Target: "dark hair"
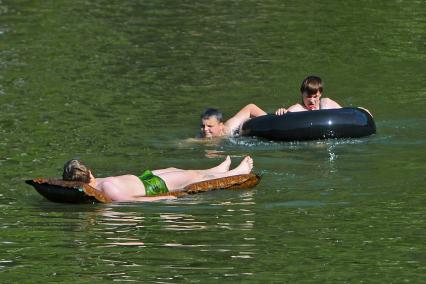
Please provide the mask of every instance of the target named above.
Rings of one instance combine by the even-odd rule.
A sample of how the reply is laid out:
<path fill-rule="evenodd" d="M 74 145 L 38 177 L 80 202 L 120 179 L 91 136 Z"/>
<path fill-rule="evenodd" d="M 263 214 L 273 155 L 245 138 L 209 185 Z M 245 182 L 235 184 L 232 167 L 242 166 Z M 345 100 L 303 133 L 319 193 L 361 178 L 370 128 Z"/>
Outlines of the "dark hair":
<path fill-rule="evenodd" d="M 75 159 L 73 159 L 65 163 L 63 170 L 63 180 L 76 181 L 80 181 L 88 183 L 90 182 L 90 169 L 84 165 L 84 164 L 79 161 Z"/>
<path fill-rule="evenodd" d="M 207 119 L 214 116 L 219 122 L 223 122 L 223 116 L 221 112 L 217 109 L 212 108 L 208 108 L 200 115 L 201 119 Z"/>
<path fill-rule="evenodd" d="M 323 83 L 321 78 L 320 77 L 311 75 L 304 79 L 302 83 L 300 88 L 301 94 L 305 93 L 305 92 L 309 95 L 317 93 L 319 91 L 322 95 L 323 89 Z"/>

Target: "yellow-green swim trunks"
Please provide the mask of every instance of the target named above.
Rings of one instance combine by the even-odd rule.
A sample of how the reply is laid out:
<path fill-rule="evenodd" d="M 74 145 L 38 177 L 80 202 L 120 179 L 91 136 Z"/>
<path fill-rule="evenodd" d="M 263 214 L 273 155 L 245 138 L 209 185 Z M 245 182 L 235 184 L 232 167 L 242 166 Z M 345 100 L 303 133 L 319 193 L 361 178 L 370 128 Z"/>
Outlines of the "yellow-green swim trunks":
<path fill-rule="evenodd" d="M 144 185 L 146 193 L 146 196 L 153 196 L 161 194 L 168 193 L 169 191 L 164 181 L 159 177 L 154 175 L 150 170 L 145 170 L 142 175 L 139 176 L 139 178 L 142 182 Z"/>

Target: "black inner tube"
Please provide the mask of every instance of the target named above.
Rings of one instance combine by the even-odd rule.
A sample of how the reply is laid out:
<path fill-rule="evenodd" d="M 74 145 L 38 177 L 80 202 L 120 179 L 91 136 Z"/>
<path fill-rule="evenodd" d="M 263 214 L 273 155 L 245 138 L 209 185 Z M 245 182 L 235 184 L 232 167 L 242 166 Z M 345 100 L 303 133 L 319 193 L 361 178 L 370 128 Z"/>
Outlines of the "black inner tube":
<path fill-rule="evenodd" d="M 314 140 L 334 138 L 355 138 L 367 136 L 376 133 L 376 128 L 375 123 L 371 115 L 363 109 L 352 107 L 344 107 L 346 108 L 297 112 L 290 112 L 280 116 L 272 114 L 257 117 L 249 120 L 242 125 L 241 136 L 252 136 L 259 137 L 271 140 L 284 141 L 299 141 Z"/>

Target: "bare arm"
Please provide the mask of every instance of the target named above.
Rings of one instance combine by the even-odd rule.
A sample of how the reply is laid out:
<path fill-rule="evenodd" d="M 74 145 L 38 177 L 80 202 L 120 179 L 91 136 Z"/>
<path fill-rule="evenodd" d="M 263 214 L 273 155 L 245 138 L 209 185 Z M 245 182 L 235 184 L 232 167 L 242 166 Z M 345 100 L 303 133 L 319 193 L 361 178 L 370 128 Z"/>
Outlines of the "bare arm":
<path fill-rule="evenodd" d="M 161 200 L 175 199 L 178 197 L 171 195 L 164 195 L 160 196 L 135 196 L 134 195 L 133 200 L 129 200 L 132 201 L 140 201 L 149 202 Z"/>
<path fill-rule="evenodd" d="M 241 126 L 244 122 L 253 117 L 262 116 L 262 115 L 266 115 L 266 112 L 259 108 L 257 105 L 253 104 L 249 104 L 244 107 L 236 114 L 231 118 L 225 122 L 225 126 L 231 131 L 231 134 L 233 132 Z"/>

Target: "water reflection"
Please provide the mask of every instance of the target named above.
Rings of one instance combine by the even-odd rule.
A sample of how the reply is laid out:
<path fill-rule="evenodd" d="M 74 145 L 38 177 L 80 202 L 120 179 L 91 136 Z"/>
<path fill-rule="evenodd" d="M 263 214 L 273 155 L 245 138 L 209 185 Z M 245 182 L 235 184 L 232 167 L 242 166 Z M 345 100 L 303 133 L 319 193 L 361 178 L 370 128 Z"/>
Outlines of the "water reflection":
<path fill-rule="evenodd" d="M 164 214 L 160 215 L 160 216 L 165 224 L 164 229 L 167 230 L 185 231 L 202 230 L 207 228 L 207 223 L 203 221 L 196 221 L 192 215 L 185 214 L 167 213 L 169 214 Z"/>
<path fill-rule="evenodd" d="M 13 266 L 14 265 L 14 261 L 13 260 L 1 259 L 0 260 L 0 269 L 7 267 Z"/>
<path fill-rule="evenodd" d="M 118 206 L 97 208 L 94 212 L 87 214 L 88 220 L 86 223 L 90 223 L 95 227 L 91 228 L 103 236 L 102 240 L 99 244 L 100 239 L 97 240 L 96 245 L 100 247 L 117 247 L 121 246 L 152 247 L 164 246 L 165 247 L 204 247 L 207 245 L 199 244 L 198 240 L 194 243 L 186 241 L 182 242 L 176 241 L 170 242 L 170 238 L 162 238 L 162 241 L 156 238 L 157 235 L 168 231 L 175 232 L 174 237 L 178 236 L 183 233 L 188 232 L 196 233 L 213 231 L 218 230 L 253 230 L 255 223 L 254 219 L 255 214 L 251 208 L 255 203 L 253 197 L 253 192 L 247 191 L 240 194 L 238 200 L 214 201 L 208 204 L 204 204 L 199 200 L 190 197 L 185 199 L 182 204 L 178 204 L 168 205 L 160 210 L 149 205 L 145 208 L 136 208 L 134 204 L 123 207 Z M 185 207 L 189 205 L 194 207 L 189 210 Z M 129 209 L 134 209 L 134 211 L 129 211 Z M 179 212 L 181 208 L 184 212 Z"/>
<path fill-rule="evenodd" d="M 256 221 L 254 193 L 250 191 L 239 192 L 238 197 L 226 200 L 206 194 L 182 198 L 179 203 L 135 204 L 131 203 L 115 204 L 108 206 L 98 207 L 91 212 L 86 212 L 86 223 L 92 225 L 79 233 L 86 236 L 85 242 L 93 248 L 90 255 L 111 268 L 105 275 L 110 279 L 117 281 L 137 281 L 141 268 L 146 273 L 150 273 L 156 277 L 156 281 L 169 281 L 180 279 L 185 271 L 205 270 L 210 272 L 214 269 L 230 275 L 249 272 L 238 271 L 234 265 L 223 260 L 239 259 L 243 261 L 253 259 L 257 254 L 256 244 L 257 238 L 253 233 Z M 217 263 L 211 261 L 204 263 L 203 258 L 218 259 Z M 169 276 L 162 275 L 165 268 L 170 272 Z M 228 242 L 230 237 L 234 238 L 233 242 Z M 240 236 L 235 241 L 235 234 Z M 219 191 L 214 194 L 220 195 Z"/>

